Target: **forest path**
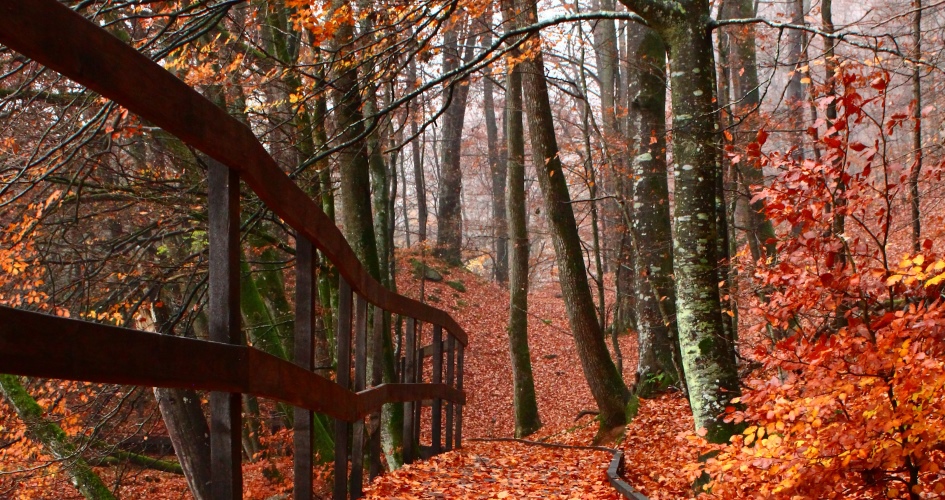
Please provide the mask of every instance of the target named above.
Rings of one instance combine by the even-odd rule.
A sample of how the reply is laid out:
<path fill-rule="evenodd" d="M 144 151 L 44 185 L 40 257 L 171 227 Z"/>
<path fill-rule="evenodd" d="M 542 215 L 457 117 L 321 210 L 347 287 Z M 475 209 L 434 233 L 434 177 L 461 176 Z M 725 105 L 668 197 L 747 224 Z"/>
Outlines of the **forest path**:
<path fill-rule="evenodd" d="M 469 335 L 470 342 L 466 354 L 464 440 L 462 449 L 410 465 L 378 479 L 367 491 L 369 498 L 621 498 L 609 484 L 605 473 L 613 455 L 604 451 L 538 447 L 516 442 L 479 441 L 475 439 L 512 437 L 514 430 L 511 371 L 506 330 L 508 319 L 508 292 L 497 284 L 460 269 L 448 269 L 431 260 L 423 260 L 443 274 L 442 282 L 423 282 L 425 300 L 450 312 Z M 529 296 L 529 342 L 540 416 L 544 427 L 529 440 L 580 446 L 590 445 L 597 430 L 596 420 L 590 415 L 574 421 L 580 411 L 597 409 L 585 381 L 575 349 L 563 303 L 556 282 L 534 287 Z M 692 418 L 684 398 L 677 392 L 641 402 L 638 416 L 629 424 L 625 439 L 617 445 L 626 454 L 626 480 L 652 499 L 689 497 L 691 481 L 680 466 L 698 456 L 697 446 L 685 438 L 692 432 Z M 420 299 L 420 284 L 409 261 L 418 255 L 403 255 L 399 256 L 398 293 Z M 635 337 L 621 336 L 620 344 L 624 359 L 624 380 L 632 380 L 637 355 Z"/>

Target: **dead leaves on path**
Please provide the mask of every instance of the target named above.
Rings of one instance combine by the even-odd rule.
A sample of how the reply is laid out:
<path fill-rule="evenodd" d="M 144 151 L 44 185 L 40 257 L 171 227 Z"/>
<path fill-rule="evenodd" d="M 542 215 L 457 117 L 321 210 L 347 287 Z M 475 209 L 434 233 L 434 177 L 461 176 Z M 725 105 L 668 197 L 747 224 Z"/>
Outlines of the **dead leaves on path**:
<path fill-rule="evenodd" d="M 595 499 L 605 500 L 621 498 L 608 483 L 605 471 L 612 455 L 604 451 L 540 447 L 513 442 L 467 442 L 463 449 L 443 454 L 426 461 L 409 465 L 400 470 L 379 478 L 366 490 L 368 499 L 422 499 L 426 498 L 513 499 L 522 498 Z"/>

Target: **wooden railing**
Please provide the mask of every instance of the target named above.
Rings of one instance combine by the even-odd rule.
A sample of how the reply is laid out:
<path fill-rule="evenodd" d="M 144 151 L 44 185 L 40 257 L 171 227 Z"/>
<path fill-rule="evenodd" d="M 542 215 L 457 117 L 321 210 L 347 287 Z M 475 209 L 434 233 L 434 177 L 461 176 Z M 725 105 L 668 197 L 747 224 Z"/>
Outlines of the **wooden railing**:
<path fill-rule="evenodd" d="M 403 455 L 407 462 L 419 457 L 420 411 L 423 401 L 432 400 L 431 454 L 462 445 L 463 358 L 467 335 L 446 312 L 389 291 L 368 274 L 334 223 L 278 166 L 249 128 L 143 55 L 55 0 L 3 0 L 0 4 L 0 42 L 112 100 L 209 156 L 209 301 L 210 341 L 181 338 L 108 326 L 0 307 L 0 373 L 146 386 L 191 388 L 210 391 L 212 496 L 216 499 L 242 498 L 240 393 L 253 394 L 295 405 L 295 499 L 312 498 L 312 410 L 335 418 L 335 498 L 360 497 L 365 447 L 369 450 L 371 474 L 380 470 L 380 440 L 375 432 L 370 443 L 364 443 L 364 416 L 377 422 L 382 404 L 405 403 Z M 243 181 L 277 215 L 296 231 L 296 294 L 294 364 L 240 344 L 239 277 L 239 181 Z M 314 249 L 330 260 L 341 274 L 336 338 L 337 365 L 335 381 L 313 374 Z M 368 334 L 369 305 L 407 320 L 398 382 L 382 384 L 379 371 L 383 314 L 373 314 L 372 335 Z M 420 324 L 432 325 L 432 344 L 420 347 Z M 432 356 L 431 380 L 423 381 L 423 358 Z M 367 378 L 367 354 L 374 353 L 374 372 Z"/>

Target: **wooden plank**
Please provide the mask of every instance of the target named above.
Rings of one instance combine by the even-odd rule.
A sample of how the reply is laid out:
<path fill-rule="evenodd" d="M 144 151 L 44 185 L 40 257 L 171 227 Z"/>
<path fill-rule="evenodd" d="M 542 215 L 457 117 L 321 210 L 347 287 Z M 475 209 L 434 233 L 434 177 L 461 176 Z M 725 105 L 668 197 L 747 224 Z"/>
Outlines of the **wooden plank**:
<path fill-rule="evenodd" d="M 341 278 L 339 282 L 339 300 L 336 339 L 337 349 L 337 362 L 336 383 L 346 390 L 350 385 L 351 339 L 352 320 L 351 316 L 352 308 L 352 294 L 351 287 L 345 279 Z M 346 499 L 348 492 L 347 486 L 348 472 L 348 447 L 351 428 L 347 421 L 335 420 L 335 453 L 333 497 L 337 500 Z"/>
<path fill-rule="evenodd" d="M 374 308 L 373 329 L 371 340 L 371 354 L 372 358 L 371 369 L 371 387 L 376 387 L 382 384 L 383 348 L 383 337 L 386 333 L 384 329 L 386 320 L 385 313 L 382 309 Z M 369 444 L 370 456 L 369 477 L 371 481 L 381 473 L 381 409 L 376 409 L 369 416 L 370 439 Z"/>
<path fill-rule="evenodd" d="M 403 378 L 405 383 L 411 383 L 415 382 L 415 363 L 416 355 L 415 351 L 416 343 L 415 337 L 416 333 L 416 320 L 412 317 L 407 317 L 404 346 L 403 350 L 405 354 L 404 359 L 404 367 Z M 403 457 L 404 463 L 411 463 L 416 455 L 415 445 L 417 437 L 414 433 L 414 410 L 415 404 L 411 402 L 405 402 L 404 409 L 403 448 Z"/>
<path fill-rule="evenodd" d="M 456 383 L 455 388 L 459 393 L 463 393 L 464 356 L 464 345 L 460 343 L 457 347 L 457 354 Z M 456 429 L 454 438 L 455 442 L 455 448 L 462 448 L 462 431 L 463 409 L 463 405 L 465 405 L 465 399 L 457 405 L 456 414 L 456 420 L 455 425 Z"/>
<path fill-rule="evenodd" d="M 441 325 L 454 334 L 462 345 L 467 345 L 466 334 L 449 314 L 424 303 L 390 292 L 368 274 L 339 230 L 314 201 L 282 171 L 246 125 L 233 117 L 142 54 L 55 0 L 7 0 L 0 3 L 0 43 L 35 60 L 114 101 L 238 172 L 243 180 L 273 212 L 315 244 L 336 266 L 351 287 L 370 302 L 394 313 L 410 315 L 426 322 Z"/>
<path fill-rule="evenodd" d="M 355 319 L 354 334 L 355 338 L 354 361 L 354 391 L 359 392 L 366 390 L 367 346 L 367 317 L 368 313 L 367 302 L 363 297 L 357 296 L 355 303 Z M 350 484 L 349 489 L 351 498 L 356 499 L 362 496 L 364 454 L 365 446 L 365 436 L 364 419 L 362 418 L 352 423 L 352 431 L 351 470 L 349 478 Z"/>
<path fill-rule="evenodd" d="M 419 353 L 422 358 L 431 357 L 434 355 L 434 351 L 435 347 L 432 343 L 427 345 L 423 346 L 419 349 Z M 441 349 L 446 352 L 446 346 L 445 348 L 446 341 L 441 342 Z"/>
<path fill-rule="evenodd" d="M 443 353 L 442 328 L 438 325 L 433 325 L 433 338 L 432 343 L 434 347 L 434 352 L 432 360 L 432 384 L 438 384 L 442 383 L 443 375 Z M 439 454 L 442 450 L 442 399 L 435 399 L 432 411 L 432 448 L 434 454 Z"/>
<path fill-rule="evenodd" d="M 249 347 L 144 332 L 0 306 L 0 372 L 25 376 L 151 387 L 192 388 L 196 390 L 248 393 L 316 411 L 341 420 L 353 421 L 368 414 L 386 402 L 422 401 L 436 396 L 459 403 L 465 403 L 464 393 L 445 385 L 415 384 L 384 384 L 356 394 L 320 376 L 279 358 Z"/>
<path fill-rule="evenodd" d="M 209 210 L 209 340 L 221 343 L 241 344 L 239 297 L 239 178 L 236 172 L 212 158 L 209 162 L 208 182 L 209 186 L 208 204 Z M 211 470 L 211 491 L 214 499 L 242 499 L 241 446 L 241 393 L 212 392 L 210 396 Z"/>
<path fill-rule="evenodd" d="M 314 246 L 306 239 L 296 234 L 296 280 L 294 338 L 294 363 L 302 369 L 309 371 L 314 368 L 314 345 L 315 305 Z M 294 462 L 293 495 L 296 500 L 312 500 L 313 468 L 313 435 L 314 415 L 312 411 L 305 408 L 295 407 L 293 431 L 294 451 L 293 456 Z"/>
<path fill-rule="evenodd" d="M 447 357 L 446 368 L 446 385 L 453 386 L 455 374 L 454 365 L 454 360 L 455 340 L 452 336 L 448 336 L 446 342 L 446 353 Z M 449 401 L 446 405 L 445 440 L 445 448 L 448 452 L 453 449 L 454 423 L 453 419 L 454 415 L 454 404 Z"/>

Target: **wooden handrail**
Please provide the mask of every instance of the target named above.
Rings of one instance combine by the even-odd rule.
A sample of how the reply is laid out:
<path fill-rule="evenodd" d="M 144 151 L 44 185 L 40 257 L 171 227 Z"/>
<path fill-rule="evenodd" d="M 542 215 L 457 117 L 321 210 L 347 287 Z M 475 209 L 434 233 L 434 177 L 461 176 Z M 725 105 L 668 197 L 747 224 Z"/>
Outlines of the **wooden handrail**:
<path fill-rule="evenodd" d="M 142 386 L 188 388 L 192 389 L 253 394 L 322 413 L 351 423 L 363 418 L 386 403 L 416 401 L 440 398 L 459 404 L 466 403 L 462 392 L 445 384 L 384 384 L 356 393 L 294 364 L 250 347 L 145 332 L 65 318 L 0 306 L 0 366 L 4 371 L 28 376 Z"/>
<path fill-rule="evenodd" d="M 283 172 L 249 128 L 145 56 L 55 0 L 5 0 L 0 3 L 0 42 L 110 99 L 208 155 L 210 264 L 209 281 L 210 341 L 173 337 L 0 307 L 0 372 L 31 376 L 110 383 L 210 390 L 211 422 L 211 487 L 214 499 L 241 498 L 240 435 L 240 393 L 251 394 L 294 404 L 296 419 L 294 480 L 296 498 L 311 499 L 311 410 L 335 417 L 335 498 L 360 497 L 363 470 L 364 416 L 379 422 L 381 405 L 406 402 L 404 457 L 409 461 L 415 457 L 414 442 L 420 434 L 420 402 L 433 399 L 433 450 L 440 451 L 442 403 L 447 405 L 447 450 L 461 442 L 463 391 L 463 350 L 469 339 L 449 313 L 389 291 L 367 273 L 343 235 L 316 203 Z M 297 255 L 296 326 L 292 363 L 240 344 L 238 287 L 239 231 L 239 179 L 246 183 L 274 213 L 296 230 Z M 340 272 L 336 382 L 312 372 L 313 277 L 313 246 L 321 251 Z M 380 384 L 380 371 L 375 371 L 367 388 L 368 304 L 407 318 L 409 332 L 403 383 Z M 433 325 L 433 383 L 423 383 L 423 353 L 416 344 L 421 339 L 417 327 L 421 322 Z M 376 368 L 380 362 L 380 339 L 386 324 L 376 315 L 372 351 Z M 370 443 L 372 476 L 380 469 L 380 438 L 375 432 Z M 355 342 L 354 391 L 350 390 L 351 341 Z M 446 384 L 442 383 L 444 343 L 447 347 Z M 357 305 L 352 325 L 352 298 L 357 293 Z M 441 340 L 443 329 L 448 333 L 447 343 Z"/>
<path fill-rule="evenodd" d="M 0 5 L 0 42 L 114 101 L 239 173 L 240 177 L 276 215 L 312 242 L 335 266 L 356 292 L 375 305 L 389 311 L 443 327 L 464 346 L 468 343 L 466 333 L 448 313 L 407 297 L 389 291 L 367 273 L 343 235 L 316 203 L 282 171 L 248 127 L 211 102 L 156 63 L 56 0 L 4 0 Z"/>

